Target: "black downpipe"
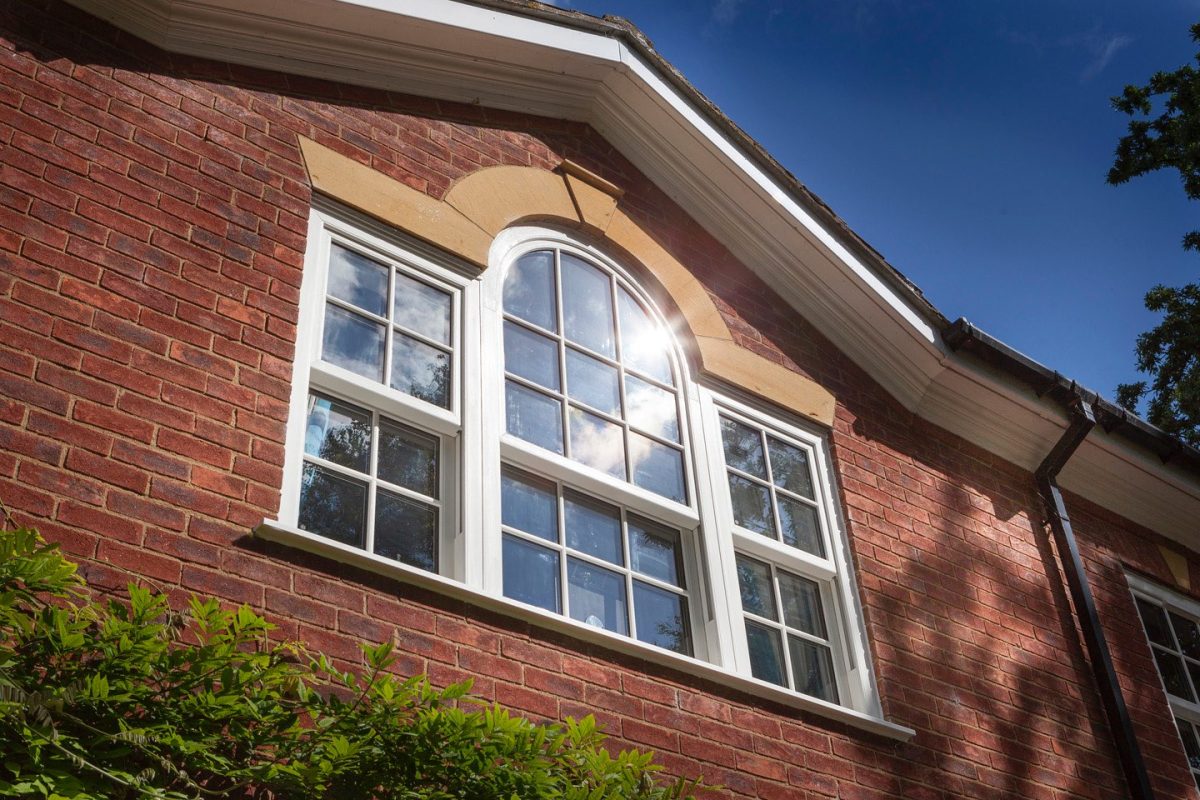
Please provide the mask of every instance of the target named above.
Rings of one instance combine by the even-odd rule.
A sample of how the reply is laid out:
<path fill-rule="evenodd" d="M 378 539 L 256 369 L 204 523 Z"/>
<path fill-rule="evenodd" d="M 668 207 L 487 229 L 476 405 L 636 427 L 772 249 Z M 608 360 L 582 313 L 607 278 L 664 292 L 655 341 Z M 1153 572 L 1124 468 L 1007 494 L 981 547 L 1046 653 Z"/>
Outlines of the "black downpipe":
<path fill-rule="evenodd" d="M 1074 607 L 1080 624 L 1102 703 L 1110 725 L 1131 796 L 1135 800 L 1153 800 L 1154 796 L 1097 612 L 1061 491 L 1056 482 L 1057 475 L 1096 423 L 1091 403 L 1081 398 L 1076 398 L 1071 425 L 1035 472 L 1035 480 L 1045 503 Z"/>

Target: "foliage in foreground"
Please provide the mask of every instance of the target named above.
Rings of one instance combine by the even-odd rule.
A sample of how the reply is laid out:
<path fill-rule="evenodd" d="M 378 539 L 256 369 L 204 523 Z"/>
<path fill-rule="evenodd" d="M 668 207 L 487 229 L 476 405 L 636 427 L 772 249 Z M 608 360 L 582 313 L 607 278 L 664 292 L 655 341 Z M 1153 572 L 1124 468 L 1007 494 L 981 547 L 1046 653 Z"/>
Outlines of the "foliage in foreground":
<path fill-rule="evenodd" d="M 1147 416 L 1151 422 L 1192 445 L 1200 446 L 1200 282 L 1177 288 L 1156 285 L 1145 296 L 1146 309 L 1164 314 L 1160 325 L 1138 337 L 1136 345 L 1137 368 L 1153 377 L 1152 383 L 1140 382 L 1120 385 L 1117 389 L 1118 403 L 1134 409 L 1145 395 L 1149 395 Z M 1189 64 L 1172 71 L 1156 73 L 1145 86 L 1126 86 L 1122 95 L 1113 98 L 1114 108 L 1130 117 L 1127 133 L 1120 140 L 1107 182 L 1115 185 L 1160 169 L 1176 169 L 1189 199 L 1200 199 L 1200 70 Z M 1183 247 L 1200 250 L 1200 231 L 1190 231 L 1183 236 Z M 1192 39 L 1200 43 L 1200 24 L 1191 27 Z M 1151 118 L 1156 108 L 1162 112 Z"/>
<path fill-rule="evenodd" d="M 601 747 L 604 738 L 590 717 L 561 727 L 538 725 L 469 699 L 466 684 L 435 691 L 423 678 L 400 679 L 387 672 L 393 661 L 390 646 L 364 647 L 368 667 L 364 676 L 341 672 L 322 656 L 311 656 L 298 645 L 273 643 L 266 637 L 271 625 L 248 608 L 225 610 L 214 600 L 192 600 L 186 614 L 172 613 L 165 597 L 131 585 L 129 601 L 91 602 L 74 565 L 30 529 L 0 532 L 0 797 L 43 798 L 373 798 L 495 800 L 691 800 L 697 785 L 663 780 L 650 754 L 623 752 L 615 758 Z"/>

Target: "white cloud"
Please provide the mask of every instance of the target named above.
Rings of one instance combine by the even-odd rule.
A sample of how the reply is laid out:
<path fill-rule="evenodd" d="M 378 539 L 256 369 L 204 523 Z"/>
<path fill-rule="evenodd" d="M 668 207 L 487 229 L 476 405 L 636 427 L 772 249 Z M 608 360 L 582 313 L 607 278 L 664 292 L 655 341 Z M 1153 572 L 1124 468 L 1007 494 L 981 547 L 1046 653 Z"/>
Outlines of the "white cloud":
<path fill-rule="evenodd" d="M 712 20 L 716 23 L 722 25 L 727 25 L 733 22 L 738 15 L 745 0 L 715 0 L 712 9 Z"/>

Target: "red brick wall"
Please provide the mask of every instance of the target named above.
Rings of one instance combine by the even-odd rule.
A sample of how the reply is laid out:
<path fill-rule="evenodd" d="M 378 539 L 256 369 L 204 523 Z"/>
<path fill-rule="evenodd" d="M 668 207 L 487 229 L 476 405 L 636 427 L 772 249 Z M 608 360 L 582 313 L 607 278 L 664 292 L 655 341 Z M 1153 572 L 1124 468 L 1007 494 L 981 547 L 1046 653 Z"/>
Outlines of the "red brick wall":
<path fill-rule="evenodd" d="M 397 639 L 405 672 L 427 672 L 439 684 L 472 676 L 479 694 L 540 718 L 595 712 L 617 739 L 654 749 L 671 770 L 724 784 L 729 794 L 769 798 L 1122 797 L 1124 790 L 1030 475 L 910 415 L 785 305 L 596 134 L 584 125 L 461 106 L 162 54 L 57 2 L 9 2 L 0 10 L 0 413 L 0 498 L 81 560 L 93 585 L 118 590 L 132 574 L 182 596 L 197 591 L 266 609 L 289 635 L 346 661 L 358 659 L 357 640 Z M 627 189 L 622 205 L 704 281 L 741 344 L 815 378 L 840 399 L 833 447 L 885 713 L 919 732 L 909 744 L 885 740 L 349 568 L 250 539 L 250 527 L 276 513 L 309 191 L 296 136 L 309 137 L 438 198 L 460 176 L 493 163 L 550 167 L 569 157 Z M 1122 576 L 1122 564 L 1171 584 L 1154 534 L 1070 497 L 1091 579 L 1160 797 L 1196 796 Z"/>

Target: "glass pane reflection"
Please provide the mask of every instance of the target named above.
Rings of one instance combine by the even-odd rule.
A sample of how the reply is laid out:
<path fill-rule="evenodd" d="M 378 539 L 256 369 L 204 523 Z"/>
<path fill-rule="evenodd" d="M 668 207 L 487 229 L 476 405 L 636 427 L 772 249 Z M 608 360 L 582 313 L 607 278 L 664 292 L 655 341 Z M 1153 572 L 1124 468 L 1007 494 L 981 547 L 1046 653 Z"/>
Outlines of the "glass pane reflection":
<path fill-rule="evenodd" d="M 572 492 L 566 494 L 564 502 L 566 541 L 569 547 L 620 566 L 624 563 L 621 535 L 621 523 L 619 509 Z"/>
<path fill-rule="evenodd" d="M 360 472 L 367 472 L 371 443 L 371 415 L 367 411 L 333 399 L 317 395 L 310 395 L 308 399 L 308 410 L 305 439 L 305 453 Z"/>
<path fill-rule="evenodd" d="M 540 480 L 506 468 L 502 474 L 502 523 L 552 542 L 558 541 L 558 508 L 556 488 L 552 482 Z"/>
<path fill-rule="evenodd" d="M 576 559 L 568 558 L 568 578 L 570 614 L 572 618 L 590 625 L 625 635 L 628 635 L 628 616 L 625 592 L 625 581 L 620 575 Z"/>
<path fill-rule="evenodd" d="M 511 381 L 506 381 L 506 412 L 507 432 L 548 450 L 561 454 L 563 450 L 562 431 L 561 401 L 547 396 Z"/>
<path fill-rule="evenodd" d="M 560 257 L 561 268 L 564 333 L 569 340 L 609 357 L 615 357 L 613 316 L 609 276 L 594 266 L 570 254 L 562 253 Z"/>
<path fill-rule="evenodd" d="M 449 294 L 397 271 L 395 280 L 393 321 L 417 333 L 444 344 L 450 344 L 452 302 Z"/>
<path fill-rule="evenodd" d="M 819 557 L 824 557 L 824 548 L 820 529 L 819 518 L 816 508 L 795 500 L 779 495 L 778 499 L 780 523 L 783 535 L 783 541 L 787 544 Z"/>
<path fill-rule="evenodd" d="M 777 538 L 768 488 L 736 475 L 729 474 L 728 478 L 735 523 L 743 527 L 773 539 Z"/>
<path fill-rule="evenodd" d="M 621 334 L 622 360 L 627 366 L 666 384 L 674 385 L 670 362 L 668 356 L 669 339 L 666 333 L 652 321 L 640 304 L 622 287 L 618 287 L 618 311 Z"/>
<path fill-rule="evenodd" d="M 385 316 L 388 291 L 388 278 L 389 268 L 375 261 L 335 243 L 331 246 L 328 281 L 328 293 L 332 296 L 379 316 Z"/>
<path fill-rule="evenodd" d="M 505 534 L 503 541 L 503 592 L 505 597 L 558 613 L 562 612 L 559 588 L 559 555 L 554 551 Z"/>
<path fill-rule="evenodd" d="M 838 697 L 832 662 L 831 652 L 829 648 L 794 636 L 788 636 L 788 642 L 793 674 L 794 686 L 796 691 L 834 703 L 838 703 Z"/>
<path fill-rule="evenodd" d="M 334 305 L 326 304 L 322 349 L 322 359 L 373 381 L 382 382 L 384 361 L 384 326 Z"/>
<path fill-rule="evenodd" d="M 678 415 L 674 394 L 644 381 L 632 375 L 626 375 L 627 419 L 632 425 L 656 436 L 678 442 L 679 438 L 679 428 Z"/>
<path fill-rule="evenodd" d="M 632 568 L 640 573 L 674 585 L 682 587 L 679 551 L 679 532 L 664 528 L 631 515 L 628 522 Z"/>
<path fill-rule="evenodd" d="M 736 561 L 742 606 L 745 611 L 777 622 L 778 618 L 770 569 L 767 565 L 738 555 Z"/>
<path fill-rule="evenodd" d="M 438 510 L 434 507 L 381 490 L 376 495 L 374 550 L 376 554 L 422 569 L 436 572 L 438 565 Z"/>
<path fill-rule="evenodd" d="M 827 637 L 821 606 L 819 587 L 813 581 L 779 570 L 778 575 L 784 622 L 789 626 L 823 639 Z"/>
<path fill-rule="evenodd" d="M 623 480 L 626 476 L 626 471 L 623 432 L 621 427 L 580 409 L 571 407 L 569 413 L 572 459 Z"/>
<path fill-rule="evenodd" d="M 759 431 L 729 418 L 722 417 L 721 421 L 723 445 L 727 466 L 766 480 L 766 465 Z"/>
<path fill-rule="evenodd" d="M 393 342 L 391 386 L 396 389 L 417 398 L 445 408 L 450 405 L 450 375 L 451 363 L 449 354 L 421 341 L 397 332 Z"/>
<path fill-rule="evenodd" d="M 621 412 L 618 374 L 616 368 L 572 348 L 567 348 L 566 359 L 568 393 L 570 397 L 605 413 L 615 416 L 620 416 Z"/>
<path fill-rule="evenodd" d="M 631 466 L 635 485 L 645 488 L 662 496 L 680 503 L 687 503 L 683 471 L 682 452 L 630 431 L 629 437 Z"/>
<path fill-rule="evenodd" d="M 504 311 L 549 331 L 557 331 L 557 305 L 555 299 L 554 276 L 554 254 L 550 251 L 536 251 L 523 256 L 512 265 L 506 278 L 503 293 Z"/>
<path fill-rule="evenodd" d="M 687 604 L 682 596 L 634 580 L 633 589 L 637 639 L 672 651 L 691 655 L 690 633 L 687 618 Z"/>
<path fill-rule="evenodd" d="M 367 497 L 367 485 L 363 483 L 311 464 L 305 464 L 301 484 L 301 492 L 298 527 L 345 544 L 360 547 L 364 545 Z"/>
<path fill-rule="evenodd" d="M 383 418 L 380 422 L 380 438 L 377 474 L 380 479 L 425 495 L 432 498 L 438 498 L 438 457 L 439 445 L 437 437 L 422 433 L 404 425 Z"/>
<path fill-rule="evenodd" d="M 504 322 L 504 365 L 506 371 L 550 389 L 556 390 L 560 389 L 558 349 L 556 341 L 529 330 L 520 325 L 508 321 Z"/>
<path fill-rule="evenodd" d="M 752 674 L 755 678 L 782 686 L 787 685 L 784 669 L 783 657 L 779 631 L 748 621 L 745 622 Z"/>
<path fill-rule="evenodd" d="M 815 499 L 807 452 L 802 449 L 768 436 L 768 445 L 772 474 L 775 485 L 810 499 Z"/>

